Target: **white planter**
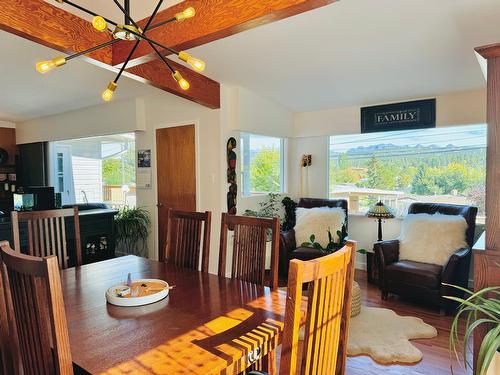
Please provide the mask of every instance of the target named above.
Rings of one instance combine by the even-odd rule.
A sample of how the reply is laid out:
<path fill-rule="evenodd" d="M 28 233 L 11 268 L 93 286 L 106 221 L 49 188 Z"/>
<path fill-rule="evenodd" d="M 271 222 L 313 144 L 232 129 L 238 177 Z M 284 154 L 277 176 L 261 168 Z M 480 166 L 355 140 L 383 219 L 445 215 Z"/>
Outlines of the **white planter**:
<path fill-rule="evenodd" d="M 500 352 L 497 351 L 492 361 L 486 374 L 487 375 L 499 375 L 500 373 Z"/>

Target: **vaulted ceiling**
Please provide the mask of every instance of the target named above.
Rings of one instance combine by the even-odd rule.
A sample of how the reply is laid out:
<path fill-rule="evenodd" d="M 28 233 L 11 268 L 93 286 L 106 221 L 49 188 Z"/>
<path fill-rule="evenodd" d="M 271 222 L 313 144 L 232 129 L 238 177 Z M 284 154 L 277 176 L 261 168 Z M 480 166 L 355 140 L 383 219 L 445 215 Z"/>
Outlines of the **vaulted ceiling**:
<path fill-rule="evenodd" d="M 308 111 L 327 108 L 379 103 L 406 98 L 430 96 L 485 87 L 485 81 L 473 51 L 474 47 L 500 41 L 500 0 L 345 0 L 310 12 L 258 28 L 196 48 L 192 52 L 208 60 L 206 75 L 222 83 L 245 86 L 296 111 Z"/>
<path fill-rule="evenodd" d="M 421 97 L 485 87 L 485 82 L 473 53 L 473 47 L 500 41 L 500 2 L 496 0 L 343 0 L 300 15 L 265 25 L 194 48 L 189 51 L 207 61 L 207 69 L 203 74 L 223 84 L 242 86 L 282 104 L 294 111 L 307 111 L 331 107 L 370 104 L 412 97 Z M 48 76 L 37 76 L 33 71 L 34 62 L 59 53 L 0 31 L 0 48 L 11 56 L 20 56 L 16 60 L 0 59 L 0 68 L 3 74 L 0 96 L 0 119 L 20 120 L 100 103 L 99 93 L 112 74 L 81 61 L 75 62 Z M 73 0 L 118 21 L 121 16 L 111 1 Z M 121 85 L 131 88 L 118 91 L 115 99 L 144 94 L 154 89 L 125 79 Z M 156 4 L 154 0 L 132 0 L 132 13 L 138 18 L 147 17 Z M 163 8 L 176 4 L 178 0 L 165 0 Z M 78 13 L 64 5 L 65 10 Z M 58 5 L 56 1 L 50 0 L 49 4 Z"/>

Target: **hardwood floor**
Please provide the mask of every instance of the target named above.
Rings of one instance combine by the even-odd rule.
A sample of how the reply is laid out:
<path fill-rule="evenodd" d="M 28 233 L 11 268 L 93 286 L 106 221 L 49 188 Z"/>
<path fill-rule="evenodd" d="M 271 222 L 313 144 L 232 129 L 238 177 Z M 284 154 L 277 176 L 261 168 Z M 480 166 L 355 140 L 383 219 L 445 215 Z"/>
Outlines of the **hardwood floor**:
<path fill-rule="evenodd" d="M 347 362 L 346 375 L 450 375 L 472 375 L 471 369 L 465 370 L 456 360 L 454 356 L 450 357 L 448 346 L 449 334 L 453 316 L 441 316 L 437 310 L 420 306 L 408 301 L 400 300 L 397 296 L 391 295 L 387 301 L 381 301 L 379 288 L 367 282 L 366 271 L 356 270 L 355 279 L 361 287 L 363 302 L 363 306 L 379 307 L 392 309 L 398 314 L 404 316 L 413 316 L 421 318 L 427 323 L 435 327 L 438 331 L 438 337 L 431 339 L 424 339 L 411 341 L 423 354 L 422 362 L 412 365 L 383 365 L 377 363 L 367 356 L 348 357 Z M 286 283 L 281 279 L 280 286 L 285 287 Z M 279 348 L 277 354 L 277 363 L 279 367 Z M 453 363 L 453 373 L 450 367 Z M 463 332 L 462 326 L 459 333 Z M 469 354 L 468 359 L 472 360 Z"/>
<path fill-rule="evenodd" d="M 423 354 L 423 360 L 417 364 L 413 365 L 393 365 L 389 366 L 377 364 L 370 358 L 366 356 L 349 357 L 347 361 L 347 366 L 346 375 L 369 375 L 374 374 L 397 375 L 444 375 L 452 374 L 450 366 L 452 362 L 449 355 L 448 344 L 449 332 L 453 318 L 452 316 L 440 316 L 438 311 L 427 308 L 421 307 L 410 302 L 400 300 L 397 296 L 392 296 L 386 301 L 382 301 L 380 297 L 380 293 L 377 287 L 367 283 L 366 276 L 366 272 L 357 270 L 355 278 L 362 288 L 363 305 L 368 306 L 390 308 L 400 315 L 414 316 L 419 317 L 429 324 L 437 328 L 439 336 L 433 339 L 415 340 L 411 341 Z M 456 361 L 453 361 L 453 375 L 468 375 L 473 373 L 469 370 L 465 371 Z"/>

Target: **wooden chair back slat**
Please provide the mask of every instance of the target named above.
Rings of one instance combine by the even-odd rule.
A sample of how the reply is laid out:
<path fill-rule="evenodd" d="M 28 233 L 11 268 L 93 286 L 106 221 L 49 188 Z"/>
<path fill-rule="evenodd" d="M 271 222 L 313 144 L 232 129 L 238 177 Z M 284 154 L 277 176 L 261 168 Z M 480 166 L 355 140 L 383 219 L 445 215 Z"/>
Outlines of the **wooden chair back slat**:
<path fill-rule="evenodd" d="M 60 278 L 58 261 L 56 256 L 42 257 L 28 256 L 12 250 L 6 241 L 0 243 L 0 268 L 2 280 L 4 287 L 5 300 L 12 323 L 9 327 L 9 331 L 14 338 L 18 348 L 16 352 L 19 359 L 13 361 L 22 364 L 22 370 L 24 374 L 35 374 L 46 375 L 59 374 L 66 375 L 73 374 L 72 360 Z M 48 222 L 41 224 L 42 229 L 47 228 Z M 14 373 L 19 373 L 21 369 L 17 369 Z"/>
<path fill-rule="evenodd" d="M 208 272 L 210 244 L 211 218 L 211 212 L 189 212 L 183 211 L 167 210 L 167 236 L 165 248 L 160 258 L 161 259 L 180 267 L 198 270 L 201 256 L 201 272 Z"/>
<path fill-rule="evenodd" d="M 223 213 L 221 223 L 220 245 L 219 254 L 219 270 L 218 274 L 221 276 L 226 276 L 226 270 L 228 239 L 228 234 L 230 227 L 233 232 L 232 255 L 232 260 L 230 270 L 232 278 L 241 280 L 260 285 L 264 285 L 266 280 L 266 271 L 265 267 L 267 235 L 269 230 L 271 234 L 271 269 L 270 286 L 277 289 L 278 283 L 278 262 L 279 240 L 280 223 L 278 218 L 274 218 L 270 219 L 230 215 Z"/>
<path fill-rule="evenodd" d="M 14 373 L 14 355 L 12 341 L 12 336 L 10 332 L 8 314 L 6 300 L 5 287 L 2 276 L 2 269 L 0 266 L 0 374 L 10 374 Z"/>
<path fill-rule="evenodd" d="M 53 255 L 57 256 L 60 270 L 70 267 L 69 261 L 66 234 L 66 218 L 73 217 L 74 222 L 75 262 L 75 266 L 80 266 L 82 261 L 78 207 L 65 209 L 28 212 L 19 212 L 13 211 L 11 215 L 13 231 L 14 247 L 17 251 L 33 256 L 40 257 L 45 257 Z M 26 223 L 28 244 L 26 249 L 22 249 L 20 237 L 20 223 Z"/>
<path fill-rule="evenodd" d="M 347 354 L 347 343 L 352 295 L 352 284 L 354 280 L 354 265 L 356 249 L 356 242 L 349 241 L 342 249 L 332 254 L 306 262 L 295 259 L 291 261 L 289 274 L 280 370 L 281 375 L 299 374 L 303 375 L 324 374 L 344 374 Z M 301 317 L 301 305 L 303 284 L 308 284 L 308 298 L 303 347 L 302 358 L 298 358 L 299 346 L 299 332 Z"/>

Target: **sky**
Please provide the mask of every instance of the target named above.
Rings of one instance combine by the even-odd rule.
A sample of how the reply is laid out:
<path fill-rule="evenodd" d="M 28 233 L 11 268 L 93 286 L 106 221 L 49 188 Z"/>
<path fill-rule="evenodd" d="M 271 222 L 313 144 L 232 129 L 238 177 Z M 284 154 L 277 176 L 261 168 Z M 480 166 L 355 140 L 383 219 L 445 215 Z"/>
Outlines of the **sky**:
<path fill-rule="evenodd" d="M 349 135 L 334 136 L 330 137 L 330 149 L 336 152 L 345 152 L 358 146 L 367 147 L 371 145 L 384 144 L 392 144 L 400 146 L 415 146 L 418 144 L 425 146 L 429 146 L 434 145 L 444 147 L 450 144 L 456 146 L 467 146 L 486 147 L 487 137 L 487 128 L 486 124 L 473 125 L 411 130 Z"/>

